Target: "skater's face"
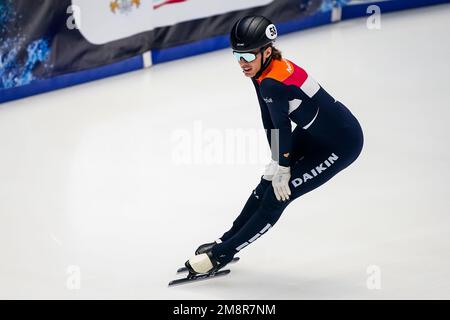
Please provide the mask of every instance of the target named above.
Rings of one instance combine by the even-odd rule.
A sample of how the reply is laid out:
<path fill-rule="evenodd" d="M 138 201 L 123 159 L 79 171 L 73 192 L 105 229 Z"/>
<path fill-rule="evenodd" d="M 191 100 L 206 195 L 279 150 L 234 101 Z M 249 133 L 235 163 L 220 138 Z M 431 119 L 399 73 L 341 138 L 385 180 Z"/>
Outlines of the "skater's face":
<path fill-rule="evenodd" d="M 265 59 L 263 61 L 264 63 L 272 53 L 272 49 L 273 48 L 269 47 L 264 50 L 259 49 L 251 52 L 239 52 L 233 51 L 234 56 L 238 61 L 241 68 L 243 72 L 246 77 L 254 77 L 258 73 L 261 68 L 261 59 Z"/>

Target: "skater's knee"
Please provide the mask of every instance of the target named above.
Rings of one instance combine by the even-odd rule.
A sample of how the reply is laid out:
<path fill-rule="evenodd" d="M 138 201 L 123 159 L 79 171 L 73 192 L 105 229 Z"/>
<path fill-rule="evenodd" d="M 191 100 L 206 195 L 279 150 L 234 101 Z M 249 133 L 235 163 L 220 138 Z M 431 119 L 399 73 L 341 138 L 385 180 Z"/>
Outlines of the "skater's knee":
<path fill-rule="evenodd" d="M 266 207 L 270 209 L 284 208 L 293 200 L 291 199 L 285 201 L 281 201 L 277 199 L 273 188 L 274 187 L 270 186 L 270 190 L 264 194 L 264 196 L 262 200 L 261 206 Z"/>
<path fill-rule="evenodd" d="M 277 221 L 286 207 L 287 207 L 291 200 L 283 201 L 278 201 L 276 198 L 273 189 L 268 191 L 270 192 L 266 192 L 262 200 L 260 207 L 259 213 L 272 223 L 272 225 Z"/>
<path fill-rule="evenodd" d="M 262 178 L 260 182 L 253 191 L 253 195 L 256 199 L 261 200 L 263 197 L 266 191 L 271 184 L 271 182 Z"/>

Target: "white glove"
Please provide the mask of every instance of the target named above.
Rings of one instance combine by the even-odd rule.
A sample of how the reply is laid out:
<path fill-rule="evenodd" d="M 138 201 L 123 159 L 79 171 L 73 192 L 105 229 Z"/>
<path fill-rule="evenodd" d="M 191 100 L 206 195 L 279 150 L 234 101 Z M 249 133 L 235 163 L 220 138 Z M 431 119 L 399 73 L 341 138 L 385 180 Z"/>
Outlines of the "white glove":
<path fill-rule="evenodd" d="M 263 179 L 270 181 L 272 181 L 273 177 L 275 174 L 278 168 L 278 162 L 271 160 L 271 162 L 265 166 L 265 171 L 263 177 Z"/>
<path fill-rule="evenodd" d="M 290 167 L 288 167 L 278 166 L 278 169 L 276 173 L 273 178 L 272 183 L 275 195 L 278 201 L 283 201 L 288 200 L 291 193 L 289 186 L 289 181 L 291 176 L 290 171 Z"/>

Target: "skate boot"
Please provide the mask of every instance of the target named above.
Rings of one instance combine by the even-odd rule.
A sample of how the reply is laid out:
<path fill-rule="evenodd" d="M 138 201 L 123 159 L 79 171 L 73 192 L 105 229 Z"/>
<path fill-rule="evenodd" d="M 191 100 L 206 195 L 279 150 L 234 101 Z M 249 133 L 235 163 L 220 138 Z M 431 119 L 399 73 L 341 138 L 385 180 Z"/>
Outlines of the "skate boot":
<path fill-rule="evenodd" d="M 212 248 L 218 243 L 216 240 L 215 242 L 209 243 L 204 244 L 198 247 L 195 252 L 195 255 L 199 255 L 207 252 L 212 250 Z"/>
<path fill-rule="evenodd" d="M 194 252 L 196 256 L 210 252 L 210 255 L 214 246 L 220 243 L 220 240 L 217 240 L 219 241 L 204 244 L 197 248 L 198 249 Z M 190 269 L 188 267 L 184 266 L 177 270 L 177 274 L 178 273 L 190 272 Z M 227 263 L 235 263 L 239 261 L 241 259 L 238 257 L 233 257 L 231 261 Z"/>
<path fill-rule="evenodd" d="M 187 261 L 186 261 L 184 269 L 189 272 L 185 278 L 173 280 L 174 281 L 169 282 L 169 287 L 172 286 L 185 284 L 219 277 L 227 275 L 230 273 L 230 269 L 220 270 L 227 264 L 221 263 L 215 259 L 210 251 L 207 252 L 196 255 Z"/>
<path fill-rule="evenodd" d="M 225 266 L 225 264 L 222 265 L 220 262 L 213 257 L 211 250 L 207 251 L 207 252 L 196 255 L 188 260 L 185 264 L 186 267 L 189 272 L 190 276 L 204 275 L 206 274 L 210 275 L 215 273 Z"/>

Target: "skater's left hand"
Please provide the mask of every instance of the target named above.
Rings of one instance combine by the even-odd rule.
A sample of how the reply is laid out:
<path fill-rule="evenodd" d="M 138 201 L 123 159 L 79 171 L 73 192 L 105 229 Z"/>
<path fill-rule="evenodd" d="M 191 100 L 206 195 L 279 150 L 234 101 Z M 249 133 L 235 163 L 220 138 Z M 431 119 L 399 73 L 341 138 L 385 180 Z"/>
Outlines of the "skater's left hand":
<path fill-rule="evenodd" d="M 290 171 L 290 167 L 288 167 L 278 166 L 278 170 L 273 178 L 272 183 L 275 195 L 278 201 L 282 201 L 289 200 L 289 195 L 290 197 L 291 193 L 289 186 L 289 181 L 291 176 Z"/>
<path fill-rule="evenodd" d="M 271 162 L 265 166 L 265 171 L 263 177 L 263 179 L 270 181 L 272 181 L 275 174 L 278 169 L 278 162 L 273 160 L 271 160 Z"/>

